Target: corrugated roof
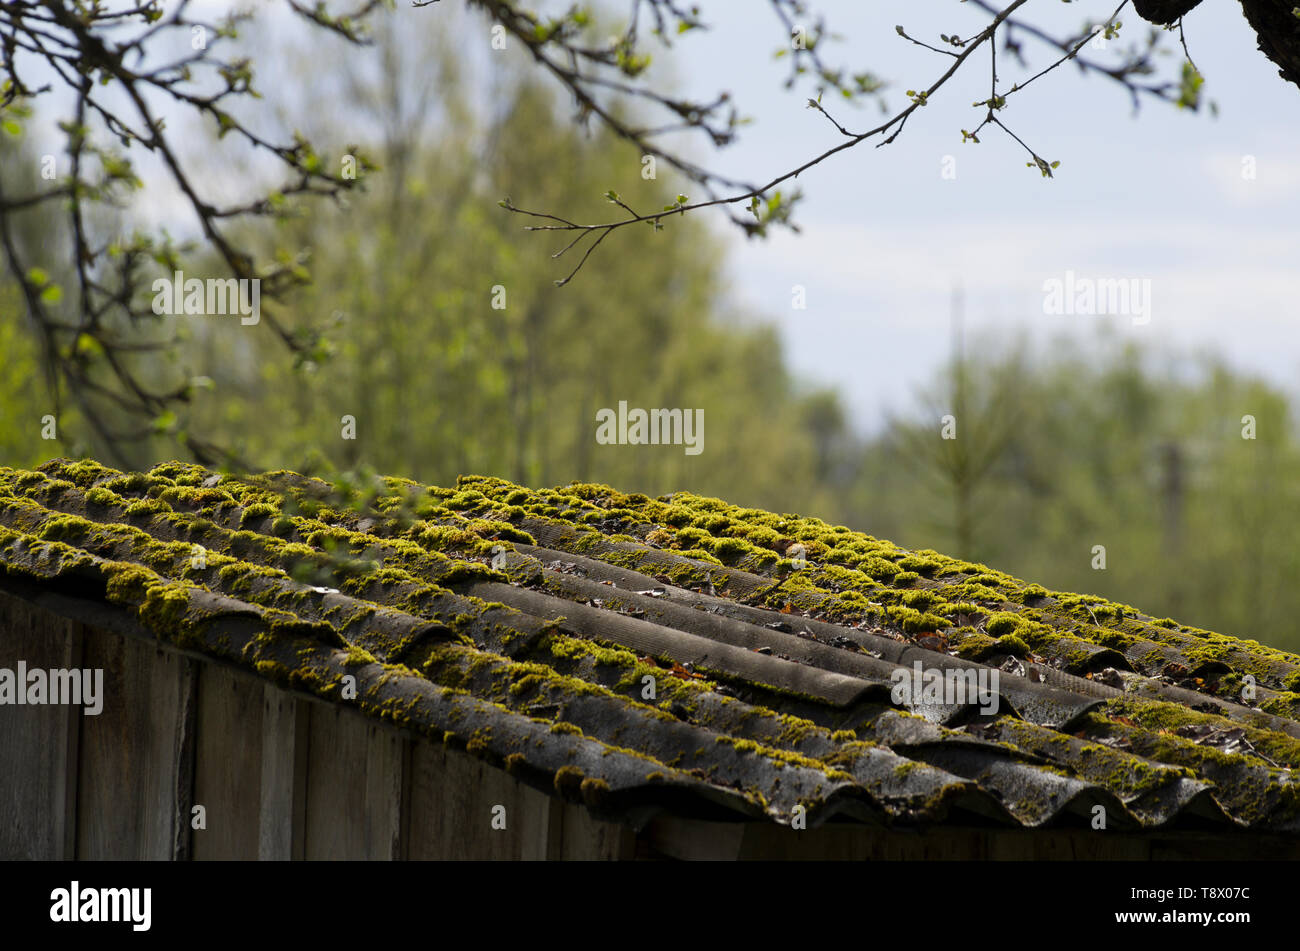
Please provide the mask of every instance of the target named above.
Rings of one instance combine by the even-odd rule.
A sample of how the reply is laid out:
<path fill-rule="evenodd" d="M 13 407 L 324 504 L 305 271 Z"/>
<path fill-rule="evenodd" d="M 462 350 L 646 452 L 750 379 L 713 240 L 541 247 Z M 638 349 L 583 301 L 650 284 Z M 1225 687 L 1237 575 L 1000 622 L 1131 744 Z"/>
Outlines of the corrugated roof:
<path fill-rule="evenodd" d="M 534 491 L 493 478 L 468 477 L 445 489 L 392 478 L 338 486 L 285 471 L 235 477 L 176 462 L 126 474 L 89 462 L 54 460 L 33 471 L 0 468 L 0 581 L 5 589 L 112 629 L 129 629 L 342 704 L 490 760 L 528 783 L 586 803 L 597 814 L 639 823 L 656 812 L 790 822 L 801 807 L 810 827 L 833 817 L 890 824 L 1091 822 L 1100 804 L 1111 830 L 1202 824 L 1297 831 L 1300 756 L 1300 656 L 1164 620 L 1097 598 L 1047 591 L 994 570 L 925 551 L 911 551 L 816 519 L 770 513 L 682 493 L 658 499 L 585 483 Z M 951 681 L 998 674 L 996 710 L 970 696 L 897 696 L 895 673 L 918 665 Z"/>

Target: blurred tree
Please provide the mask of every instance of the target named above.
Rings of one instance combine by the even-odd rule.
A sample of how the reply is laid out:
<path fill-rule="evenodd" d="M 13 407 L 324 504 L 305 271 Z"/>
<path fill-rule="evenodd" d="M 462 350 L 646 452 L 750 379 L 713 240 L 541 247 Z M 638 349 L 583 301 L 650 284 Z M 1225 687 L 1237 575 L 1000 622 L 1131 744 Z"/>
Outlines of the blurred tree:
<path fill-rule="evenodd" d="M 21 294 L 28 326 L 36 332 L 60 437 L 74 420 L 59 419 L 65 397 L 76 404 L 97 453 L 118 462 L 140 461 L 155 433 L 165 432 L 204 462 L 221 458 L 222 450 L 179 424 L 176 410 L 190 400 L 195 385 L 182 368 L 152 355 L 169 350 L 169 341 L 158 336 L 154 298 L 144 292 L 154 274 L 179 272 L 187 243 L 130 229 L 124 219 L 146 176 L 172 189 L 170 197 L 189 215 L 218 272 L 235 281 L 257 280 L 268 304 L 305 279 L 305 272 L 290 249 L 258 262 L 228 237 L 233 225 L 251 218 L 274 218 L 286 210 L 288 197 L 338 195 L 356 186 L 362 177 L 339 168 L 299 136 L 267 137 L 236 114 L 240 104 L 259 99 L 249 59 L 223 53 L 254 14 L 238 10 L 211 21 L 187 2 L 167 7 L 158 0 L 128 5 L 51 0 L 45 3 L 0 3 L 0 128 L 7 135 L 23 136 L 33 127 L 35 102 L 44 101 L 64 139 L 63 155 L 25 153 L 23 162 L 0 166 L 0 253 Z M 174 114 L 211 121 L 219 133 L 276 168 L 278 183 L 220 197 L 180 158 L 182 140 L 167 124 Z M 364 41 L 356 23 L 384 2 L 364 0 L 341 17 L 323 2 L 310 9 L 291 0 L 285 8 L 291 15 L 356 44 Z M 23 246 L 15 234 L 34 216 L 48 224 L 53 213 L 62 220 L 61 239 Z M 364 156 L 355 155 L 352 167 L 360 174 L 371 168 Z M 280 330 L 273 312 L 262 313 L 270 330 Z M 143 156 L 152 174 L 141 171 L 135 162 Z"/>
<path fill-rule="evenodd" d="M 554 290 L 548 261 L 538 259 L 513 219 L 488 212 L 494 197 L 522 190 L 595 209 L 604 202 L 586 183 L 608 181 L 632 200 L 663 205 L 675 198 L 668 176 L 645 180 L 639 154 L 606 131 L 585 135 L 562 118 L 549 97 L 525 71 L 494 78 L 493 110 L 473 109 L 473 62 L 428 20 L 427 33 L 375 30 L 381 72 L 343 66 L 337 88 L 304 86 L 302 113 L 316 117 L 311 136 L 329 138 L 355 115 L 403 116 L 375 128 L 365 144 L 386 171 L 373 190 L 334 207 L 316 206 L 281 224 L 277 242 L 307 248 L 316 279 L 283 310 L 282 323 L 300 343 L 302 356 L 291 368 L 272 350 L 249 346 L 246 328 L 223 321 L 188 321 L 182 328 L 196 370 L 215 385 L 196 399 L 192 424 L 260 464 L 303 467 L 308 459 L 342 468 L 360 464 L 444 484 L 465 472 L 496 474 L 529 485 L 588 479 L 656 493 L 685 488 L 771 506 L 829 506 L 832 479 L 846 480 L 853 441 L 836 395 L 800 386 L 789 376 L 775 331 L 743 315 L 722 310 L 721 258 L 715 237 L 691 221 L 669 234 L 646 227 L 627 238 L 627 250 L 560 294 Z M 630 407 L 704 410 L 703 453 L 687 454 L 683 445 L 607 446 L 595 442 L 597 410 Z M 426 98 L 386 78 L 420 56 L 438 64 L 439 96 Z M 342 438 L 344 416 L 355 417 L 357 439 Z"/>
<path fill-rule="evenodd" d="M 149 180 L 155 202 L 173 204 L 170 220 L 203 253 L 208 276 L 262 281 L 262 322 L 295 360 L 312 359 L 320 340 L 286 330 L 274 305 L 310 277 L 296 246 L 280 245 L 258 258 L 250 254 L 248 223 L 293 214 L 300 198 L 347 196 L 374 166 L 354 145 L 327 155 L 286 123 L 268 132 L 252 61 L 238 35 L 273 13 L 314 26 L 318 42 L 341 37 L 349 48 L 364 44 L 371 24 L 392 33 L 421 16 L 433 22 L 452 5 L 425 0 L 397 14 L 392 0 L 289 0 L 210 19 L 211 6 L 146 0 L 133 4 L 48 0 L 41 3 L 0 3 L 0 129 L 21 133 L 31 125 L 34 104 L 42 100 L 62 133 L 64 161 L 34 188 L 19 187 L 8 166 L 0 171 L 0 238 L 11 219 L 49 206 L 66 219 L 66 247 L 27 255 L 13 241 L 0 241 L 55 393 L 75 399 L 96 451 L 120 463 L 147 458 L 161 433 L 208 462 L 228 455 L 184 418 L 198 385 L 183 363 L 148 357 L 170 343 L 153 331 L 146 289 L 154 275 L 178 271 L 192 243 L 173 240 L 165 228 L 133 231 L 125 226 L 135 195 Z M 875 127 L 854 133 L 830 114 L 842 101 L 880 102 L 886 83 L 868 70 L 848 70 L 829 61 L 826 47 L 835 34 L 802 0 L 769 0 L 781 56 L 791 67 L 787 87 L 807 85 L 808 101 L 844 138 L 834 146 L 763 183 L 741 183 L 696 161 L 681 143 L 693 138 L 717 149 L 732 144 L 742 118 L 726 92 L 707 102 L 684 99 L 651 73 L 650 35 L 665 46 L 706 26 L 701 5 L 684 7 L 670 0 L 636 0 L 612 37 L 586 7 L 568 4 L 554 15 L 528 10 L 509 0 L 468 0 L 466 7 L 491 17 L 493 50 L 508 39 L 527 54 L 530 70 L 571 94 L 580 124 L 591 121 L 693 186 L 660 204 L 615 197 L 616 212 L 576 200 L 555 205 L 563 214 L 548 214 L 542 192 L 526 191 L 530 210 L 506 206 L 572 242 L 562 261 L 565 282 L 609 234 L 675 224 L 697 208 L 719 208 L 749 236 L 793 225 L 794 181 L 803 170 L 868 141 L 893 142 L 911 117 L 967 68 L 982 69 L 988 47 L 991 90 L 962 141 L 977 143 L 983 131 L 1004 132 L 1030 168 L 1050 177 L 1055 167 L 1009 127 L 1018 94 L 1065 62 L 1127 90 L 1135 103 L 1149 97 L 1192 110 L 1200 107 L 1202 79 L 1190 62 L 1164 64 L 1169 39 L 1156 29 L 1124 34 L 1118 10 L 1098 7 L 1079 29 L 1058 35 L 1024 16 L 1025 0 L 970 0 L 982 24 L 966 36 L 914 37 L 900 24 L 899 41 L 925 47 L 939 58 L 931 84 L 905 93 L 904 104 Z M 404 123 L 440 97 L 437 63 L 381 61 L 384 86 L 374 87 L 394 178 L 402 181 L 412 154 Z M 1284 0 L 1243 0 L 1247 18 L 1285 79 L 1295 81 L 1300 24 Z M 242 179 L 203 175 L 204 158 L 181 154 L 194 119 L 218 133 L 220 162 L 249 164 Z M 537 381 L 517 353 L 510 382 L 515 414 L 524 414 Z M 1161 24 L 1195 5 L 1150 2 L 1138 12 Z M 390 211 L 415 198 L 390 185 Z M 357 58 L 356 49 L 330 50 L 331 65 Z M 549 329 L 532 323 L 520 313 L 522 339 Z M 76 319 L 65 322 L 51 305 L 62 299 Z M 58 284 L 49 275 L 66 267 L 74 279 Z M 1046 65 L 1028 62 L 1031 47 L 1046 54 Z M 1103 51 L 1084 47 L 1098 36 L 1106 40 Z M 997 68 L 999 45 L 1009 61 Z"/>
<path fill-rule="evenodd" d="M 1200 626 L 1292 648 L 1300 645 L 1300 634 L 1291 619 L 1300 607 L 1300 593 L 1293 581 L 1300 562 L 1293 540 L 1300 528 L 1300 447 L 1286 397 L 1273 387 L 1231 371 L 1218 358 L 1173 359 L 1101 332 L 1095 340 L 1062 339 L 1038 353 L 1014 344 L 1000 353 L 990 341 L 965 358 L 965 371 L 949 367 L 924 391 L 917 412 L 898 419 L 866 452 L 864 492 L 846 518 L 911 547 L 955 552 L 962 543 L 962 520 L 932 517 L 960 500 L 959 460 L 980 459 L 975 555 L 1002 570 L 1059 590 L 1097 593 L 1156 614 L 1189 619 Z M 996 442 L 958 428 L 957 439 L 944 446 L 936 414 L 965 385 L 971 405 L 1001 407 L 988 415 L 1000 435 Z M 917 469 L 942 478 L 917 481 L 888 475 Z M 1094 568 L 1094 545 L 1106 547 L 1106 570 Z M 955 448 L 968 437 L 974 445 L 963 454 Z"/>

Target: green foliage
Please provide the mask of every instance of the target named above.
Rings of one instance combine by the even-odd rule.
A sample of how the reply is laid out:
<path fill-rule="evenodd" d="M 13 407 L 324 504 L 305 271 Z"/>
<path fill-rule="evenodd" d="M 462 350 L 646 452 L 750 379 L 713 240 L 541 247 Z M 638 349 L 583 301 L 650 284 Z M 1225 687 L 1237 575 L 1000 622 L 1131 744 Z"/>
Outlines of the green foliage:
<path fill-rule="evenodd" d="M 554 265 L 522 227 L 524 220 L 497 210 L 499 195 L 594 214 L 618 199 L 639 207 L 679 207 L 689 200 L 671 180 L 645 181 L 639 154 L 607 133 L 587 136 L 532 82 L 520 81 L 501 95 L 507 104 L 491 118 L 458 109 L 373 146 L 385 170 L 369 191 L 335 212 L 318 205 L 280 226 L 275 238 L 289 245 L 310 244 L 314 282 L 277 313 L 303 355 L 295 368 L 270 342 L 254 347 L 238 322 L 187 322 L 191 368 L 214 382 L 212 391 L 196 395 L 190 426 L 265 467 L 353 469 L 361 465 L 443 485 L 468 472 L 498 475 L 529 486 L 591 480 L 655 494 L 686 488 L 762 505 L 822 507 L 832 499 L 818 466 L 846 457 L 847 423 L 834 394 L 804 390 L 789 376 L 774 329 L 723 310 L 719 251 L 700 222 L 675 219 L 659 233 L 647 227 L 622 236 L 619 253 L 605 256 L 563 291 L 553 287 Z M 704 409 L 704 453 L 688 456 L 680 445 L 608 446 L 596 443 L 596 412 L 624 400 L 631 406 Z M 764 207 L 764 219 L 786 215 L 791 199 L 776 192 Z M 340 439 L 342 416 L 356 417 L 357 440 Z M 505 307 L 493 308 L 500 288 Z"/>
<path fill-rule="evenodd" d="M 0 283 L 0 351 L 3 355 L 4 371 L 0 376 L 0 464 L 15 467 L 30 467 L 58 453 L 60 444 L 41 439 L 41 417 L 52 412 L 52 403 L 42 401 L 40 395 L 44 389 L 38 358 L 38 344 L 26 327 L 15 316 L 21 313 L 21 298 L 19 289 L 12 283 Z"/>
<path fill-rule="evenodd" d="M 1271 386 L 1234 372 L 1212 357 L 1161 365 L 1155 354 L 1100 334 L 1096 341 L 1061 341 L 1044 355 L 1013 351 L 1000 356 L 988 343 L 964 361 L 964 373 L 947 366 L 919 417 L 897 420 L 865 454 L 852 503 L 831 515 L 904 545 L 959 554 L 1058 590 L 1090 592 L 1201 626 L 1292 650 L 1300 645 L 1293 618 L 1300 609 L 1300 593 L 1294 583 L 1300 560 L 1294 541 L 1300 527 L 1300 444 L 1288 399 Z M 954 377 L 967 387 L 968 411 L 958 414 L 958 439 L 941 442 L 935 407 L 950 403 Z M 1106 546 L 1106 570 L 1093 569 L 1094 545 Z M 1255 418 L 1256 439 L 1243 438 L 1243 415 Z"/>

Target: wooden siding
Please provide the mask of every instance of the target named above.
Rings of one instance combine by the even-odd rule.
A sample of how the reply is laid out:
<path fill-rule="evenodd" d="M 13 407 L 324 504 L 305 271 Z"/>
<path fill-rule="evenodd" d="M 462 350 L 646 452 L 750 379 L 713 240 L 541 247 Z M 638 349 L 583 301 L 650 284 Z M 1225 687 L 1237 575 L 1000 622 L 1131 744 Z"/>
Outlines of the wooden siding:
<path fill-rule="evenodd" d="M 77 794 L 76 857 L 83 859 L 188 859 L 190 807 L 193 791 L 193 735 L 196 668 L 189 658 L 159 649 L 145 641 L 87 631 L 83 641 L 82 668 L 104 669 L 102 713 L 87 717 L 75 706 L 70 713 L 82 721 L 76 784 Z"/>
<path fill-rule="evenodd" d="M 403 734 L 353 711 L 291 693 L 241 671 L 192 658 L 139 639 L 83 625 L 0 592 L 0 666 L 12 668 L 22 659 L 32 668 L 103 668 L 105 705 L 99 716 L 86 716 L 78 706 L 0 706 L 0 859 L 540 859 L 631 858 L 636 843 L 629 827 L 592 819 L 584 808 L 537 791 L 467 754 Z M 506 829 L 493 829 L 493 805 L 506 806 Z M 195 806 L 202 806 L 203 828 L 194 828 Z"/>
<path fill-rule="evenodd" d="M 82 715 L 78 708 L 51 706 L 0 707 L 0 858 L 46 860 L 69 859 L 75 855 L 76 829 L 76 766 Z M 0 666 L 13 669 L 20 658 L 35 668 L 68 668 L 81 666 L 82 626 L 36 608 L 23 601 L 0 594 Z"/>

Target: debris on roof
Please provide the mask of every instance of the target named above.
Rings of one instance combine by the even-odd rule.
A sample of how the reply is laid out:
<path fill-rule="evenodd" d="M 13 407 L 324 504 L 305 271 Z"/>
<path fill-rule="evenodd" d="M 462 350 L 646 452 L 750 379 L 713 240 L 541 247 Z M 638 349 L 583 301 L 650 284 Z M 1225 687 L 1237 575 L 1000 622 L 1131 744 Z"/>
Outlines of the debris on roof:
<path fill-rule="evenodd" d="M 657 812 L 817 825 L 832 818 L 898 825 L 994 823 L 1015 826 L 1093 822 L 1099 805 L 1111 830 L 1193 823 L 1294 832 L 1300 827 L 1300 656 L 1177 623 L 1095 597 L 1060 593 L 930 551 L 911 551 L 814 518 L 776 514 L 683 493 L 656 499 L 587 483 L 534 491 L 495 478 L 467 477 L 444 489 L 393 478 L 343 488 L 286 471 L 236 477 L 177 462 L 127 474 L 89 462 L 54 460 L 33 471 L 0 468 L 0 587 L 112 630 L 129 629 L 469 751 L 531 784 L 587 805 L 595 814 L 640 823 Z"/>

